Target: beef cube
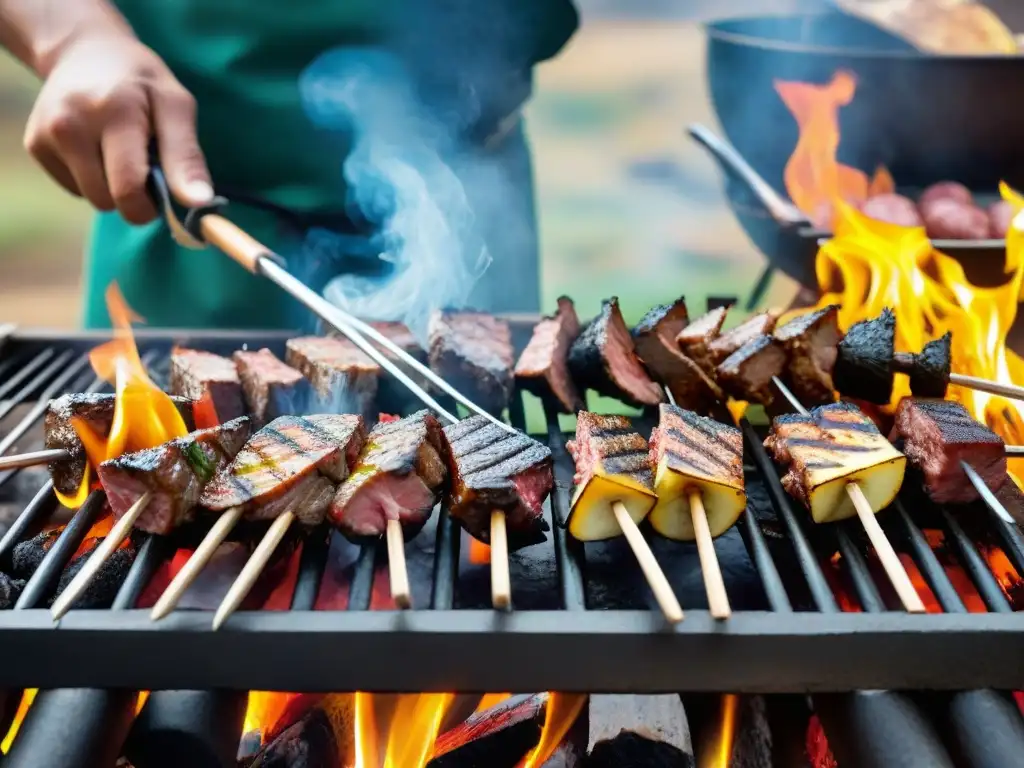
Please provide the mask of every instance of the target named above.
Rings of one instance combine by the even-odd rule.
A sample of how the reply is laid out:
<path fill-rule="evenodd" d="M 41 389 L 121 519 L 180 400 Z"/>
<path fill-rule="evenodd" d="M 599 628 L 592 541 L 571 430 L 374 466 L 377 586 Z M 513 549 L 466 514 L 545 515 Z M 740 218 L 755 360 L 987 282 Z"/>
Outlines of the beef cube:
<path fill-rule="evenodd" d="M 639 349 L 641 339 L 656 336 L 661 336 L 674 342 L 679 333 L 689 324 L 689 318 L 684 296 L 673 302 L 656 306 L 647 312 L 634 328 L 633 335 Z"/>
<path fill-rule="evenodd" d="M 715 367 L 714 359 L 710 347 L 712 343 L 719 335 L 727 314 L 727 307 L 718 307 L 693 321 L 677 334 L 676 342 L 681 351 L 701 367 L 709 376 L 713 376 Z"/>
<path fill-rule="evenodd" d="M 267 348 L 255 352 L 237 351 L 233 355 L 254 427 L 260 428 L 279 416 L 307 412 L 309 408 L 310 392 L 309 383 L 300 372 L 280 360 Z"/>
<path fill-rule="evenodd" d="M 784 347 L 789 361 L 782 379 L 788 388 L 806 408 L 833 401 L 835 397 L 832 375 L 836 363 L 837 347 L 841 337 L 838 325 L 838 305 L 830 305 L 793 319 L 775 331 L 774 336 Z"/>
<path fill-rule="evenodd" d="M 726 359 L 749 342 L 763 335 L 770 335 L 775 327 L 779 314 L 774 311 L 767 311 L 752 316 L 735 327 L 722 333 L 709 344 L 708 349 L 712 362 L 716 366 Z"/>
<path fill-rule="evenodd" d="M 287 342 L 286 362 L 305 376 L 312 386 L 314 402 L 311 407 L 326 413 L 356 413 L 369 422 L 376 413 L 376 401 L 381 371 L 380 366 L 353 343 L 344 339 L 311 336 L 291 339 Z"/>
<path fill-rule="evenodd" d="M 590 323 L 571 346 L 568 361 L 569 369 L 579 387 L 592 389 L 601 394 L 616 398 L 633 405 L 656 405 L 664 400 L 663 389 L 651 380 L 636 355 L 634 343 L 621 314 L 616 296 L 603 302 L 601 314 Z"/>
<path fill-rule="evenodd" d="M 517 362 L 514 373 L 517 380 L 529 391 L 542 398 L 550 398 L 567 413 L 575 413 L 584 408 L 585 404 L 570 375 L 568 368 L 568 352 L 573 342 L 580 332 L 580 325 L 572 300 L 561 296 L 558 300 L 558 312 L 553 316 L 544 318 L 535 326 L 530 341 Z"/>
<path fill-rule="evenodd" d="M 174 394 L 196 401 L 205 399 L 214 409 L 219 424 L 245 416 L 246 412 L 241 384 L 235 364 L 231 360 L 205 351 L 180 348 L 175 348 L 172 353 L 170 367 L 170 391 Z"/>
<path fill-rule="evenodd" d="M 974 419 L 962 404 L 952 401 L 903 398 L 897 409 L 892 439 L 903 438 L 906 458 L 923 473 L 928 496 L 937 503 L 965 503 L 977 500 L 980 496 L 962 469 L 962 461 L 969 463 L 995 494 L 1008 480 L 1005 442 L 994 432 Z"/>
<path fill-rule="evenodd" d="M 450 448 L 450 463 L 451 493 L 448 513 L 461 524 L 466 531 L 484 543 L 490 543 L 490 522 L 493 510 L 505 512 L 509 550 L 513 551 L 545 540 L 549 526 L 543 516 L 543 504 L 553 485 L 552 455 L 550 449 L 521 433 L 508 431 L 483 416 L 476 415 L 444 428 Z"/>
<path fill-rule="evenodd" d="M 891 309 L 885 308 L 877 318 L 861 321 L 851 326 L 838 346 L 833 375 L 835 387 L 842 395 L 881 405 L 887 405 L 892 398 L 894 378 L 892 363 L 895 351 L 896 318 Z"/>
<path fill-rule="evenodd" d="M 410 329 L 404 323 L 388 321 L 375 321 L 368 324 L 411 357 L 423 365 L 428 365 L 427 351 Z M 409 403 L 418 408 L 420 400 L 401 382 L 392 376 L 382 376 L 377 397 L 381 407 L 404 411 Z M 392 362 L 402 366 L 405 373 L 424 390 L 430 392 L 433 385 L 426 376 L 407 367 L 397 355 L 381 346 L 380 351 Z"/>
<path fill-rule="evenodd" d="M 757 403 L 768 406 L 772 404 L 775 391 L 772 384 L 773 378 L 782 375 L 786 362 L 786 355 L 782 344 L 770 336 L 760 336 L 746 344 L 719 364 L 716 370 L 717 380 L 727 394 L 738 400 Z"/>
<path fill-rule="evenodd" d="M 483 312 L 446 310 L 434 312 L 429 321 L 429 359 L 431 369 L 451 386 L 481 408 L 492 414 L 500 414 L 507 405 L 512 393 L 514 356 L 510 327 L 506 321 Z"/>

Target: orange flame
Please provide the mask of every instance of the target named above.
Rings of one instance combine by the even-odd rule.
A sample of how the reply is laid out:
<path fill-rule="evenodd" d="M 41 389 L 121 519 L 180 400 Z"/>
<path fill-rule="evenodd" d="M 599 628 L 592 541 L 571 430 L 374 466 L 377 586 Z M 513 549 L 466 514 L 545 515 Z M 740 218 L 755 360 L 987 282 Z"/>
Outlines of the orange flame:
<path fill-rule="evenodd" d="M 566 694 L 550 692 L 547 701 L 544 725 L 537 745 L 525 759 L 521 768 L 539 768 L 550 758 L 576 720 L 588 699 L 587 694 Z"/>
<path fill-rule="evenodd" d="M 356 693 L 355 700 L 355 768 L 424 768 L 431 755 L 444 717 L 455 698 L 453 693 L 408 694 L 399 696 L 382 730 L 378 730 L 376 696 L 368 693 Z M 382 753 L 379 738 L 381 733 L 388 734 Z"/>

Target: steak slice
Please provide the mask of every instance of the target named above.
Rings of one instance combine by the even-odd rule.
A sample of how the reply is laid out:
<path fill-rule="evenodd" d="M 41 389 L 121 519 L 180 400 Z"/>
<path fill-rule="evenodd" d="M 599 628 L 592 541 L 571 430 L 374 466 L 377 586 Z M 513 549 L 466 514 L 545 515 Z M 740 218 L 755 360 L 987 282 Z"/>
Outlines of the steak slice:
<path fill-rule="evenodd" d="M 483 312 L 440 310 L 433 313 L 428 324 L 430 368 L 451 386 L 489 413 L 499 414 L 507 405 L 512 393 L 514 356 L 510 327 L 506 321 Z"/>
<path fill-rule="evenodd" d="M 894 379 L 892 366 L 895 348 L 896 317 L 890 308 L 885 308 L 877 318 L 861 321 L 851 326 L 838 346 L 833 375 L 835 388 L 844 395 L 880 405 L 886 405 L 891 401 Z"/>
<path fill-rule="evenodd" d="M 353 343 L 345 339 L 327 337 L 308 336 L 288 340 L 286 344 L 286 363 L 301 372 L 311 384 L 313 393 L 311 408 L 328 413 L 357 413 L 367 421 L 371 421 L 377 412 L 376 403 L 381 371 L 381 367 Z"/>
<path fill-rule="evenodd" d="M 568 367 L 568 352 L 573 342 L 580 332 L 580 325 L 572 300 L 563 296 L 558 299 L 558 309 L 555 315 L 543 318 L 534 328 L 532 336 L 515 367 L 515 376 L 525 389 L 542 398 L 552 398 L 566 413 L 574 413 L 585 408 L 585 404 L 570 375 Z"/>
<path fill-rule="evenodd" d="M 677 336 L 689 324 L 689 317 L 684 296 L 672 302 L 656 306 L 648 311 L 633 329 L 633 335 L 639 349 L 641 339 L 653 336 L 661 336 L 674 342 Z"/>
<path fill-rule="evenodd" d="M 676 343 L 680 350 L 710 375 L 714 375 L 715 364 L 710 345 L 719 335 L 727 314 L 727 307 L 718 307 L 696 319 L 680 331 L 676 337 Z"/>
<path fill-rule="evenodd" d="M 578 385 L 634 405 L 656 405 L 664 400 L 663 390 L 650 379 L 636 355 L 633 339 L 628 330 L 619 309 L 617 296 L 602 302 L 602 311 L 583 331 L 571 346 L 568 361 L 569 369 Z"/>
<path fill-rule="evenodd" d="M 412 538 L 422 529 L 439 500 L 447 475 L 447 446 L 442 428 L 436 417 L 424 409 L 404 419 L 375 424 L 352 472 L 339 487 L 330 509 L 330 519 L 346 537 L 357 540 L 367 537 L 379 537 L 385 534 L 388 521 L 394 519 L 399 521 L 407 538 Z"/>
<path fill-rule="evenodd" d="M 246 415 L 246 411 L 241 384 L 235 364 L 231 360 L 205 351 L 182 348 L 174 348 L 170 363 L 170 391 L 174 394 L 196 401 L 206 398 L 213 408 L 220 424 Z"/>
<path fill-rule="evenodd" d="M 895 354 L 893 358 L 893 368 L 908 375 L 913 396 L 943 399 L 946 395 L 951 371 L 951 353 L 952 333 L 948 332 L 941 337 L 926 343 L 921 352 L 917 354 Z"/>
<path fill-rule="evenodd" d="M 731 329 L 723 333 L 711 341 L 708 348 L 712 363 L 716 366 L 749 342 L 763 335 L 770 335 L 775 327 L 779 314 L 774 311 L 767 311 L 753 316 Z"/>
<path fill-rule="evenodd" d="M 492 510 L 505 512 L 509 550 L 513 551 L 545 540 L 549 526 L 543 516 L 543 504 L 553 485 L 552 455 L 548 448 L 520 432 L 510 432 L 480 415 L 475 415 L 444 428 L 450 448 L 449 472 L 451 479 L 449 514 L 460 523 L 467 532 L 484 543 L 490 543 L 490 522 Z"/>
<path fill-rule="evenodd" d="M 254 426 L 260 428 L 279 416 L 305 412 L 309 410 L 310 389 L 308 382 L 299 371 L 284 363 L 269 350 L 265 348 L 255 352 L 237 351 L 233 356 Z"/>
<path fill-rule="evenodd" d="M 425 365 L 429 363 L 426 350 L 410 329 L 404 323 L 388 321 L 375 321 L 368 324 L 418 362 Z M 390 375 L 381 378 L 378 398 L 382 403 L 391 403 L 402 404 L 410 402 L 421 402 L 399 381 Z M 432 386 L 428 378 L 415 370 L 404 368 L 405 373 L 423 389 L 429 392 Z M 383 347 L 379 349 L 390 361 L 404 366 L 399 357 Z"/>
<path fill-rule="evenodd" d="M 775 331 L 774 337 L 784 345 L 788 361 L 782 380 L 804 406 L 809 407 L 831 402 L 835 399 L 832 373 L 836 363 L 837 345 L 842 337 L 838 325 L 838 305 L 833 304 L 793 319 Z"/>
<path fill-rule="evenodd" d="M 240 506 L 249 520 L 269 520 L 291 511 L 303 525 L 312 526 L 321 523 L 338 484 L 346 478 L 355 464 L 365 439 L 365 431 L 361 417 L 349 414 L 324 414 L 305 417 L 281 416 L 253 435 L 229 465 L 223 468 L 203 492 L 201 502 L 208 509 L 217 512 Z"/>
<path fill-rule="evenodd" d="M 575 462 L 576 471 L 574 477 L 575 491 L 570 507 L 568 530 L 576 538 L 583 541 L 596 541 L 615 537 L 623 533 L 613 510 L 613 503 L 622 502 L 633 521 L 639 523 L 649 514 L 656 501 L 653 478 L 649 461 L 647 441 L 635 431 L 629 419 L 623 416 L 605 416 L 583 411 L 578 415 L 575 440 L 568 442 L 567 447 Z"/>
<path fill-rule="evenodd" d="M 74 427 L 73 420 L 77 420 L 99 438 L 106 439 L 109 435 L 114 416 L 115 394 L 68 394 L 49 402 L 44 419 L 44 444 L 47 449 L 65 449 L 70 455 L 70 460 L 50 462 L 49 467 L 55 490 L 67 496 L 73 496 L 80 486 L 88 460 L 84 446 Z M 192 401 L 179 397 L 171 397 L 190 432 L 195 428 L 192 411 Z"/>
<path fill-rule="evenodd" d="M 192 519 L 194 510 L 207 483 L 236 456 L 250 435 L 250 421 L 246 416 L 209 429 L 199 430 L 156 447 L 122 456 L 102 463 L 97 471 L 115 518 L 122 517 L 147 490 L 152 496 L 141 516 L 135 524 L 135 528 L 156 534 L 168 534 L 181 524 Z"/>
<path fill-rule="evenodd" d="M 952 401 L 903 398 L 896 411 L 894 429 L 889 439 L 903 438 L 906 458 L 922 472 L 929 497 L 937 503 L 965 503 L 977 500 L 980 496 L 963 471 L 962 462 L 966 461 L 982 478 L 994 494 L 1007 482 L 1007 461 L 1004 440 L 986 426 L 976 421 L 962 404 Z"/>
<path fill-rule="evenodd" d="M 770 405 L 774 399 L 773 378 L 782 374 L 786 364 L 786 353 L 781 343 L 771 336 L 763 335 L 750 341 L 718 365 L 716 372 L 718 382 L 729 395 L 738 400 Z"/>

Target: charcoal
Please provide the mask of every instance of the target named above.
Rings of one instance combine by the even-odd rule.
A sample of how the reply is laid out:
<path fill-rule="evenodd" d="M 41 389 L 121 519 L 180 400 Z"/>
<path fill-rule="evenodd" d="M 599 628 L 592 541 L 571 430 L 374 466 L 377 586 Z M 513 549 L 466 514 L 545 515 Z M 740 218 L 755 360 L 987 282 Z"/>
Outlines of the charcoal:
<path fill-rule="evenodd" d="M 331 768 L 341 765 L 337 741 L 329 719 L 321 709 L 313 708 L 297 722 L 287 728 L 261 750 L 250 765 L 250 768 Z"/>
<path fill-rule="evenodd" d="M 20 596 L 26 583 L 25 580 L 11 578 L 7 574 L 0 572 L 0 610 L 4 610 L 12 608 Z"/>
<path fill-rule="evenodd" d="M 12 575 L 16 578 L 26 580 L 30 579 L 62 533 L 62 529 L 56 529 L 45 531 L 26 541 L 19 543 L 14 549 L 12 557 Z"/>
<path fill-rule="evenodd" d="M 434 755 L 426 768 L 467 768 L 474 766 L 493 768 L 514 768 L 538 742 L 544 721 L 548 694 L 542 693 L 529 696 L 514 696 L 485 711 L 474 714 L 463 723 L 440 736 L 435 743 Z"/>
<path fill-rule="evenodd" d="M 627 766 L 641 766 L 645 768 L 694 768 L 693 757 L 672 745 L 654 741 L 632 732 L 624 732 L 609 740 L 597 743 L 583 763 L 583 768 L 623 768 Z"/>
<path fill-rule="evenodd" d="M 846 396 L 881 405 L 888 404 L 891 400 L 894 380 L 892 365 L 895 347 L 896 318 L 891 309 L 885 308 L 877 318 L 861 321 L 852 325 L 838 346 L 838 353 L 833 372 L 833 378 L 836 389 Z"/>
<path fill-rule="evenodd" d="M 109 609 L 125 580 L 137 554 L 135 546 L 130 542 L 116 550 L 102 565 L 95 577 L 85 590 L 71 606 L 75 609 Z M 59 596 L 83 567 L 99 545 L 105 540 L 101 537 L 88 540 L 84 551 L 72 559 L 61 574 L 54 599 Z"/>

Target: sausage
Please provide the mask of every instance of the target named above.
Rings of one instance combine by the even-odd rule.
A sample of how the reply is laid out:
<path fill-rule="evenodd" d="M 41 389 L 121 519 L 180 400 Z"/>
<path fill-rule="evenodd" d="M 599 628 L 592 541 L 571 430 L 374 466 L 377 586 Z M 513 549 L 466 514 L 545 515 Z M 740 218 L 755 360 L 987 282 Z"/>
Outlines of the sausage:
<path fill-rule="evenodd" d="M 893 224 L 909 227 L 918 227 L 924 224 L 917 206 L 911 199 L 896 193 L 878 195 L 868 199 L 861 207 L 861 212 L 872 219 Z"/>
<path fill-rule="evenodd" d="M 989 214 L 976 206 L 966 204 L 952 199 L 936 200 L 926 207 L 922 208 L 922 215 L 928 236 L 934 239 L 988 239 L 990 230 Z"/>
<path fill-rule="evenodd" d="M 988 209 L 988 213 L 990 224 L 990 237 L 997 239 L 1005 239 L 1014 218 L 1014 213 L 1012 205 L 1006 201 L 1000 200 L 990 205 Z"/>
<path fill-rule="evenodd" d="M 973 205 L 974 201 L 971 191 L 965 185 L 952 181 L 943 181 L 932 185 L 925 189 L 918 200 L 918 204 L 922 211 L 931 204 L 940 200 L 951 200 L 968 205 Z"/>

